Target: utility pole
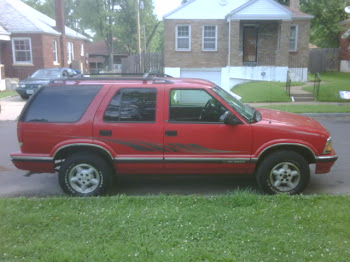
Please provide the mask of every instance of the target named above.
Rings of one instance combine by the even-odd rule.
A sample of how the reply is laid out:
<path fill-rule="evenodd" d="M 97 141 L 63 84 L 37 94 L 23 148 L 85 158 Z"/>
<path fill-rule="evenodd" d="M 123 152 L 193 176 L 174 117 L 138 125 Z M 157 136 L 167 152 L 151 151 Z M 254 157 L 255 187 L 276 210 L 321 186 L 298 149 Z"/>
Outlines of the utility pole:
<path fill-rule="evenodd" d="M 138 47 L 138 54 L 141 55 L 141 41 L 140 24 L 140 0 L 137 0 L 137 31 Z"/>

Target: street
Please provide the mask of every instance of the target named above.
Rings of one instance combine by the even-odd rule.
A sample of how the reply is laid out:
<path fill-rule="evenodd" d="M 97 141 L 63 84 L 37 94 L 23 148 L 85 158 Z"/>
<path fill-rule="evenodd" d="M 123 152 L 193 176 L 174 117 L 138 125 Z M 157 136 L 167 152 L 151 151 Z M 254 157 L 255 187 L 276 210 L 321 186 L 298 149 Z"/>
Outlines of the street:
<path fill-rule="evenodd" d="M 161 194 L 203 194 L 207 195 L 216 194 L 221 194 L 238 189 L 258 189 L 252 176 L 239 177 L 233 176 L 226 176 L 204 175 L 202 176 L 123 176 L 119 177 L 110 191 L 109 194 L 113 195 L 117 194 L 136 195 Z M 16 121 L 0 121 L 0 177 L 1 181 L 0 188 L 0 197 L 40 196 L 57 196 L 64 195 L 59 186 L 56 174 L 34 174 L 29 177 L 25 176 L 26 172 L 16 169 L 10 160 L 9 156 L 10 152 L 18 151 L 19 147 L 17 142 L 16 125 Z M 348 130 L 350 130 L 350 115 L 324 115 L 312 116 L 320 122 L 331 132 L 334 143 L 334 147 L 339 157 L 338 161 L 334 165 L 331 172 L 327 174 L 315 175 L 312 168 L 312 174 L 310 184 L 303 194 L 350 194 L 350 177 L 349 173 L 350 167 L 350 141 L 348 138 Z"/>

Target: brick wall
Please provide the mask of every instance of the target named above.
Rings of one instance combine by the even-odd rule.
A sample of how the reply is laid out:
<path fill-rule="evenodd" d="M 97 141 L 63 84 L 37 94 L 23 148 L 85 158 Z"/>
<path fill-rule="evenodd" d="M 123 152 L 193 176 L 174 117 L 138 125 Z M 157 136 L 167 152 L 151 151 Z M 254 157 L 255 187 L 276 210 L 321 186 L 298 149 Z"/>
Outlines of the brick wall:
<path fill-rule="evenodd" d="M 340 36 L 340 46 L 341 56 L 341 60 L 346 60 L 350 61 L 350 38 L 348 38 L 342 39 Z M 342 35 L 346 32 L 344 31 L 339 35 Z"/>
<path fill-rule="evenodd" d="M 164 23 L 165 28 L 164 31 L 164 61 L 165 67 L 181 67 L 190 68 L 213 67 L 225 67 L 227 62 L 228 44 L 227 31 L 227 24 L 225 20 L 165 20 Z M 191 26 L 191 51 L 175 51 L 175 32 L 177 24 L 187 24 Z M 218 34 L 217 38 L 217 51 L 202 51 L 202 29 L 203 25 L 217 25 Z"/>
<path fill-rule="evenodd" d="M 165 20 L 164 41 L 164 59 L 165 67 L 199 68 L 204 67 L 210 68 L 217 67 L 225 67 L 227 64 L 229 25 L 225 20 Z M 250 22 L 249 24 L 259 24 L 258 47 L 258 59 L 263 60 L 268 60 L 266 64 L 284 67 L 288 67 L 291 59 L 294 61 L 293 65 L 297 64 L 300 67 L 308 67 L 309 48 L 310 20 L 297 20 L 295 21 L 282 21 L 280 24 L 280 46 L 278 50 L 278 33 L 279 22 Z M 230 66 L 243 66 L 243 23 L 239 21 L 231 21 L 231 31 Z M 202 52 L 202 25 L 218 24 L 218 47 L 217 52 Z M 187 24 L 191 26 L 191 51 L 187 51 L 180 52 L 175 50 L 175 29 L 177 24 Z M 298 48 L 296 52 L 289 52 L 290 42 L 290 29 L 293 24 L 298 24 Z"/>
<path fill-rule="evenodd" d="M 292 23 L 294 26 L 294 24 L 298 25 L 298 47 L 296 52 L 290 52 L 290 59 L 297 62 L 295 63 L 301 67 L 306 68 L 308 67 L 309 57 L 309 53 L 310 31 L 310 21 L 308 20 L 295 20 L 297 21 L 292 21 L 291 25 Z"/>
<path fill-rule="evenodd" d="M 12 37 L 27 37 L 31 39 L 32 53 L 32 58 L 33 64 L 26 64 L 22 65 L 14 64 L 12 52 L 12 41 L 6 42 L 3 46 L 3 55 L 2 59 L 5 66 L 5 71 L 6 77 L 13 78 L 18 78 L 22 79 L 26 78 L 37 70 L 41 68 L 64 67 L 70 67 L 67 63 L 67 54 L 65 51 L 65 57 L 63 65 L 61 62 L 61 49 L 62 47 L 59 40 L 59 36 L 46 35 L 40 34 L 12 34 L 11 38 Z M 83 72 L 85 72 L 86 66 L 86 48 L 87 42 L 82 40 L 74 39 L 70 39 L 66 38 L 65 45 L 67 45 L 67 41 L 73 42 L 74 48 L 74 59 L 82 63 L 83 68 Z M 57 40 L 58 54 L 58 64 L 54 64 L 53 45 L 53 40 Z M 81 56 L 81 44 L 84 43 L 84 56 Z"/>

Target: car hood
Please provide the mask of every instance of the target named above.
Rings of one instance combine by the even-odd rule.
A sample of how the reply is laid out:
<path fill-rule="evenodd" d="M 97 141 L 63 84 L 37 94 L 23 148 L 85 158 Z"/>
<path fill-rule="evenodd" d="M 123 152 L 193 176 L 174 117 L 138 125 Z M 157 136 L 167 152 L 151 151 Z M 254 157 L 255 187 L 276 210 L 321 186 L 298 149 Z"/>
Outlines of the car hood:
<path fill-rule="evenodd" d="M 36 79 L 28 78 L 30 79 L 26 79 L 19 82 L 19 84 L 34 85 L 40 85 L 47 84 L 52 80 L 48 79 Z"/>
<path fill-rule="evenodd" d="M 317 133 L 321 135 L 329 136 L 328 130 L 323 127 L 320 123 L 313 119 L 309 117 L 303 116 L 298 114 L 294 114 L 281 111 L 265 109 L 260 109 L 259 107 L 258 111 L 262 114 L 262 118 L 261 122 L 271 124 L 277 125 L 282 128 L 284 127 L 289 129 L 300 130 L 313 133 Z"/>

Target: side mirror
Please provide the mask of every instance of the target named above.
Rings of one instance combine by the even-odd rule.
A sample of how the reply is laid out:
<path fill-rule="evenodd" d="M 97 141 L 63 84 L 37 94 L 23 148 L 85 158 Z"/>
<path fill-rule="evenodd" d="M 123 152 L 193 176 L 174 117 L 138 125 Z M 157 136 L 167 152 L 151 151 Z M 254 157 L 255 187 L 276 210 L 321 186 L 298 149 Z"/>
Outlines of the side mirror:
<path fill-rule="evenodd" d="M 234 116 L 231 112 L 227 111 L 224 114 L 223 119 L 224 117 L 224 124 L 233 126 L 236 125 L 242 124 L 242 123 L 235 115 Z"/>

